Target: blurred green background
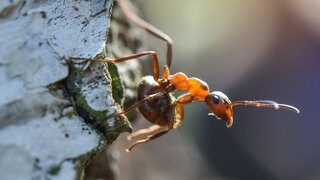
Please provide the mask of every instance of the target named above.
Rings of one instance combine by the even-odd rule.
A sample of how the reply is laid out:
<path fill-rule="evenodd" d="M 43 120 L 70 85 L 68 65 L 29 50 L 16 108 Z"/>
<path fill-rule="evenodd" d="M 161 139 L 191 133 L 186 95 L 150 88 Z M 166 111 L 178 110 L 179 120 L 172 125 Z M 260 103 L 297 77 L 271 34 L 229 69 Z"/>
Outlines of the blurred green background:
<path fill-rule="evenodd" d="M 208 169 L 201 178 L 210 179 L 217 177 L 225 179 L 320 179 L 320 142 L 318 138 L 320 131 L 319 107 L 320 97 L 320 20 L 319 16 L 320 6 L 320 1 L 304 0 L 228 0 L 200 0 L 196 1 L 170 0 L 137 0 L 133 1 L 142 12 L 142 16 L 149 22 L 171 36 L 174 41 L 174 57 L 171 72 L 184 72 L 190 76 L 197 77 L 207 82 L 212 90 L 219 90 L 225 92 L 231 100 L 246 100 L 267 99 L 296 106 L 302 112 L 298 114 L 283 110 L 275 110 L 267 108 L 239 107 L 234 108 L 234 123 L 232 128 L 226 128 L 224 123 L 208 115 L 209 111 L 205 104 L 197 103 L 186 106 L 185 117 L 183 124 L 174 134 L 194 144 L 199 154 L 204 160 L 204 167 Z M 150 46 L 160 54 L 160 59 L 165 60 L 165 44 L 152 36 L 148 36 Z M 151 143 L 162 143 L 172 137 L 168 135 L 158 142 Z M 158 156 L 156 151 L 153 156 Z"/>

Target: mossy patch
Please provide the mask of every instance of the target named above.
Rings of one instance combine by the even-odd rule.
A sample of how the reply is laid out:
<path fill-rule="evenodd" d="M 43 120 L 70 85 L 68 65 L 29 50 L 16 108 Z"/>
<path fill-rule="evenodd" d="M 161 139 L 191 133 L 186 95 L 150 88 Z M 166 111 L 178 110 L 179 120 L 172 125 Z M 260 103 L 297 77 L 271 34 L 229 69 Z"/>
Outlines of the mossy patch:
<path fill-rule="evenodd" d="M 86 118 L 93 119 L 98 122 L 100 122 L 106 119 L 106 112 L 104 111 L 97 111 L 92 109 L 87 103 L 84 97 L 80 95 L 77 95 L 75 99 L 77 101 L 75 102 L 78 107 L 81 107 L 81 111 L 85 111 L 87 115 L 85 116 L 89 116 Z"/>
<path fill-rule="evenodd" d="M 122 107 L 123 103 L 124 91 L 124 87 L 119 75 L 118 70 L 115 64 L 111 63 L 108 63 L 108 70 L 112 80 L 112 95 L 116 103 L 120 104 Z"/>
<path fill-rule="evenodd" d="M 110 110 L 115 111 L 112 109 L 116 108 L 120 112 L 124 96 L 123 94 L 124 90 L 117 68 L 114 64 L 100 63 L 93 63 L 85 70 L 81 69 L 87 61 L 82 64 L 80 63 L 70 65 L 70 75 L 64 83 L 68 92 L 72 96 L 78 114 L 89 124 L 95 129 L 103 135 L 108 144 L 113 142 L 122 132 L 130 132 L 132 128 L 126 116 L 118 116 L 112 124 L 107 116 L 110 116 Z M 93 102 L 100 100 L 102 104 L 98 107 L 107 107 L 105 108 L 97 108 L 93 109 L 89 104 L 87 97 L 89 96 L 98 98 L 100 99 L 93 99 Z M 101 94 L 92 94 L 94 93 L 103 93 Z M 113 99 L 113 103 L 109 101 Z M 101 87 L 106 89 L 104 91 Z M 92 86 L 88 85 L 92 84 Z"/>

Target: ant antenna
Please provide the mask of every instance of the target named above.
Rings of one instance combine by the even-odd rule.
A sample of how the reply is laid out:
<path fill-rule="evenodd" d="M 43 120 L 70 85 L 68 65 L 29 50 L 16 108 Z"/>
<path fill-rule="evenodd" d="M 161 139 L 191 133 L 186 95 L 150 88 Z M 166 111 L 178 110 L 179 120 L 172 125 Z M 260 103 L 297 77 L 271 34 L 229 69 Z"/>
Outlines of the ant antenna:
<path fill-rule="evenodd" d="M 284 104 L 278 104 L 278 103 L 274 101 L 264 100 L 259 100 L 257 101 L 236 101 L 231 103 L 231 107 L 234 106 L 247 106 L 264 107 L 270 107 L 276 109 L 284 109 L 292 111 L 297 113 L 301 113 L 300 112 L 297 108 L 290 105 Z"/>

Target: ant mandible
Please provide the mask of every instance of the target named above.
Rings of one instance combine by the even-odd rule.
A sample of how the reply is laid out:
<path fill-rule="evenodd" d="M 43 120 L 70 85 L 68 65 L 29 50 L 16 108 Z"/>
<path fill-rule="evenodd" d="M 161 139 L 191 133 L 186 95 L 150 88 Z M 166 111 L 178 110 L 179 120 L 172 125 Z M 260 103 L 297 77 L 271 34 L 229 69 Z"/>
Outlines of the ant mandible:
<path fill-rule="evenodd" d="M 147 76 L 143 77 L 138 87 L 138 102 L 130 107 L 118 113 L 115 113 L 107 118 L 114 118 L 120 115 L 125 114 L 137 108 L 147 120 L 154 124 L 148 128 L 139 130 L 128 136 L 128 140 L 141 135 L 149 135 L 147 138 L 139 140 L 132 144 L 127 150 L 129 152 L 137 145 L 149 142 L 166 134 L 180 125 L 183 119 L 184 112 L 183 105 L 198 101 L 205 102 L 211 111 L 209 114 L 225 122 L 227 127 L 231 127 L 233 123 L 233 107 L 241 105 L 247 106 L 266 107 L 271 107 L 277 109 L 281 108 L 293 111 L 299 113 L 298 109 L 292 106 L 284 104 L 279 104 L 273 101 L 264 100 L 254 101 L 239 101 L 231 102 L 225 94 L 219 91 L 210 92 L 207 83 L 197 78 L 189 77 L 185 74 L 181 72 L 171 75 L 170 74 L 170 68 L 172 60 L 172 39 L 167 35 L 158 29 L 144 21 L 131 11 L 123 0 L 118 0 L 120 8 L 126 17 L 141 27 L 154 36 L 166 42 L 167 46 L 166 61 L 161 78 L 159 78 L 160 73 L 157 54 L 153 51 L 147 51 L 132 55 L 115 59 L 104 59 L 92 60 L 96 62 L 101 62 L 118 63 L 138 58 L 144 56 L 152 56 L 153 76 Z M 176 99 L 172 94 L 177 91 L 187 91 Z"/>

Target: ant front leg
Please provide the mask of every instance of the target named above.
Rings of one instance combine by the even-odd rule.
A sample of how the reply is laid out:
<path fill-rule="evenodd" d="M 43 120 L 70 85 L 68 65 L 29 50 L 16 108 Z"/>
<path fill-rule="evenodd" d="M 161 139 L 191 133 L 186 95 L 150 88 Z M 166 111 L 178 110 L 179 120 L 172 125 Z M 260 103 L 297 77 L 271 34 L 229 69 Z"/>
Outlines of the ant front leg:
<path fill-rule="evenodd" d="M 174 128 L 177 128 L 182 122 L 184 115 L 184 110 L 183 106 L 184 104 L 188 104 L 193 102 L 195 101 L 193 97 L 193 96 L 188 93 L 184 94 L 182 94 L 182 95 L 178 97 L 174 103 L 176 104 L 175 109 L 176 116 L 175 114 Z"/>
<path fill-rule="evenodd" d="M 119 58 L 113 59 L 101 59 L 93 60 L 91 61 L 98 62 L 116 63 L 120 63 L 126 61 L 131 60 L 144 56 L 150 56 L 152 57 L 153 75 L 155 81 L 158 81 L 159 77 L 159 68 L 158 57 L 156 53 L 157 52 L 151 51 L 145 51 L 140 53 L 127 56 Z"/>
<path fill-rule="evenodd" d="M 182 104 L 177 104 L 175 110 L 176 113 L 174 123 L 174 129 L 176 129 L 182 122 L 184 115 L 184 109 Z"/>

